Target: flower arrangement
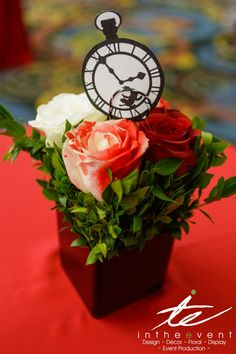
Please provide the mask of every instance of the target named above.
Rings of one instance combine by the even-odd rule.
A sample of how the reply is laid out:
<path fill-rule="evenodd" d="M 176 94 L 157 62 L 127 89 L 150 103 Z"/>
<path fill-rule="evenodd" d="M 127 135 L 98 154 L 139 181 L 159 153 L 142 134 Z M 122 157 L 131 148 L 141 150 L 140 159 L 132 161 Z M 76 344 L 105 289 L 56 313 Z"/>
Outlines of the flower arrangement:
<path fill-rule="evenodd" d="M 35 120 L 28 122 L 32 129 L 27 129 L 13 118 L 4 107 L 0 106 L 0 133 L 13 137 L 13 145 L 3 159 L 14 161 L 21 151 L 27 151 L 38 163 L 36 167 L 46 175 L 37 181 L 42 188 L 43 194 L 49 199 L 55 201 L 56 208 L 65 215 L 65 219 L 71 224 L 71 228 L 76 237 L 71 246 L 89 247 L 87 265 L 117 255 L 122 248 L 143 248 L 146 242 L 165 230 L 180 240 L 183 229 L 188 234 L 194 211 L 198 210 L 211 219 L 201 206 L 228 197 L 236 193 L 236 176 L 225 180 L 222 176 L 206 198 L 202 201 L 202 192 L 209 184 L 213 175 L 208 171 L 211 167 L 223 164 L 227 158 L 224 151 L 229 144 L 204 131 L 205 122 L 197 117 L 191 119 L 179 111 L 170 107 L 168 102 L 161 100 L 157 106 L 149 112 L 146 118 L 136 123 L 128 119 L 110 119 L 95 109 L 88 100 L 86 94 L 77 95 L 73 94 L 62 94 L 55 97 L 46 105 L 40 106 Z"/>

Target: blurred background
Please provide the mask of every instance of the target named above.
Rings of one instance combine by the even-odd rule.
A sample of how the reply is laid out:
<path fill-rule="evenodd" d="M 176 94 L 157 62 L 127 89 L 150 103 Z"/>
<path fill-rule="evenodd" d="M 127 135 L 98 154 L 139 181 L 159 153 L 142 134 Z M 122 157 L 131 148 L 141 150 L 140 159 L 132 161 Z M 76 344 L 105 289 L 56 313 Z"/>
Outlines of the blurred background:
<path fill-rule="evenodd" d="M 81 67 L 88 50 L 104 38 L 94 26 L 95 15 L 104 10 L 112 9 L 117 11 L 123 16 L 123 24 L 119 31 L 119 36 L 133 39 L 145 44 L 156 54 L 164 70 L 166 81 L 163 98 L 170 100 L 172 106 L 191 116 L 196 115 L 207 119 L 207 129 L 224 139 L 236 143 L 236 0 L 115 0 L 111 1 L 105 0 L 0 0 L 0 102 L 8 107 L 17 118 L 34 119 L 37 105 L 48 102 L 54 95 L 63 92 L 80 93 L 83 89 L 81 83 Z"/>

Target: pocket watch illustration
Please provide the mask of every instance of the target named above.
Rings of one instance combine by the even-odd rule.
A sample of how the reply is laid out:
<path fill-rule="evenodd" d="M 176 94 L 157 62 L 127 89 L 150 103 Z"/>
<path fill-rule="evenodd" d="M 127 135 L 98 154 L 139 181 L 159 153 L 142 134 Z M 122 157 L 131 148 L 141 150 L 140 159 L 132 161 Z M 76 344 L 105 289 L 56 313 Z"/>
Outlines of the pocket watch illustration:
<path fill-rule="evenodd" d="M 107 11 L 98 15 L 95 20 L 96 27 L 103 32 L 106 37 L 105 41 L 98 44 L 89 51 L 84 61 L 82 71 L 82 78 L 85 90 L 89 99 L 94 106 L 99 110 L 113 118 L 123 118 L 139 120 L 146 116 L 149 110 L 157 105 L 162 93 L 164 85 L 164 75 L 161 67 L 153 52 L 141 43 L 125 38 L 118 38 L 117 31 L 121 23 L 121 16 L 117 13 L 113 11 Z"/>

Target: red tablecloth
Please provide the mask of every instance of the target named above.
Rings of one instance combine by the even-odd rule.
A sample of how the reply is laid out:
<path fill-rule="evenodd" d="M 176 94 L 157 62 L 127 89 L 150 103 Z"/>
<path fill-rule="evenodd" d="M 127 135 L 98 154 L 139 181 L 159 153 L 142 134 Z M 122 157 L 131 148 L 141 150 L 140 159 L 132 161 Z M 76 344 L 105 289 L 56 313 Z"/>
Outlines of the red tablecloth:
<path fill-rule="evenodd" d="M 102 353 L 107 354 L 183 352 L 179 347 L 164 343 L 168 338 L 174 340 L 174 336 L 178 331 L 183 342 L 181 347 L 189 348 L 186 342 L 186 332 L 191 332 L 193 340 L 199 336 L 203 341 L 201 348 L 194 350 L 222 354 L 226 353 L 234 354 L 236 350 L 234 329 L 235 325 L 235 313 L 234 308 L 221 316 L 194 327 L 183 327 L 171 328 L 166 324 L 159 328 L 160 345 L 142 344 L 144 333 L 163 321 L 167 315 L 156 315 L 157 311 L 175 306 L 188 296 L 193 288 L 197 291 L 190 304 L 205 305 L 213 305 L 214 309 L 204 311 L 204 316 L 207 317 L 235 305 L 236 293 L 235 289 L 236 207 L 236 197 L 229 198 L 205 208 L 212 216 L 215 221 L 214 225 L 198 212 L 195 218 L 197 224 L 193 226 L 189 235 L 184 235 L 183 240 L 175 244 L 165 284 L 162 290 L 106 317 L 98 320 L 92 318 L 62 270 L 59 263 L 56 218 L 54 212 L 50 210 L 51 205 L 42 195 L 39 187 L 34 180 L 39 174 L 32 166 L 32 161 L 26 154 L 22 154 L 14 164 L 0 162 L 1 210 L 0 243 L 0 354 L 98 354 Z M 236 150 L 232 148 L 227 150 L 229 158 L 225 166 L 215 169 L 218 178 L 222 173 L 225 177 L 236 175 Z M 222 340 L 222 333 L 227 343 L 218 345 L 208 344 L 207 332 L 213 333 L 213 340 Z M 11 140 L 0 136 L 0 157 L 2 157 Z M 231 336 L 228 331 L 234 332 Z"/>

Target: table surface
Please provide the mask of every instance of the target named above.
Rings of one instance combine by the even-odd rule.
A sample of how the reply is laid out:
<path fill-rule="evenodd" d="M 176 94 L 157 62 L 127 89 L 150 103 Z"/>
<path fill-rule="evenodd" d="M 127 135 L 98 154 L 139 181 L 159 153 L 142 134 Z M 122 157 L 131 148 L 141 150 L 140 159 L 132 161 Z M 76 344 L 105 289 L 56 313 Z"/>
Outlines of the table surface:
<path fill-rule="evenodd" d="M 8 162 L 0 163 L 1 208 L 0 244 L 0 354 L 72 354 L 77 353 L 92 354 L 160 353 L 165 352 L 162 346 L 171 347 L 171 345 L 164 343 L 168 338 L 174 340 L 179 336 L 185 346 L 186 333 L 191 332 L 193 339 L 201 338 L 205 351 L 213 354 L 236 353 L 235 332 L 230 339 L 229 331 L 233 331 L 235 326 L 234 315 L 234 308 L 226 313 L 207 322 L 191 327 L 178 327 L 172 328 L 167 324 L 158 328 L 160 344 L 154 345 L 143 344 L 144 332 L 151 333 L 151 339 L 156 340 L 150 329 L 165 320 L 169 315 L 156 315 L 160 310 L 176 306 L 195 289 L 196 293 L 189 304 L 202 305 L 214 305 L 213 309 L 204 309 L 201 319 L 211 316 L 235 305 L 236 294 L 235 279 L 235 242 L 236 196 L 208 205 L 205 209 L 214 218 L 214 225 L 198 211 L 194 219 L 198 223 L 192 226 L 190 235 L 183 235 L 182 241 L 176 241 L 163 289 L 102 319 L 93 319 L 88 312 L 61 268 L 59 263 L 56 217 L 54 212 L 50 210 L 52 204 L 44 198 L 35 180 L 40 174 L 33 167 L 33 160 L 23 152 L 14 164 Z M 228 159 L 224 166 L 215 169 L 216 179 L 221 175 L 228 177 L 236 174 L 236 151 L 234 147 L 227 150 Z M 10 144 L 10 138 L 0 137 L 0 159 Z M 208 339 L 213 336 L 212 340 L 225 339 L 227 344 L 208 344 Z M 181 352 L 180 348 L 172 346 L 172 353 Z M 187 316 L 183 313 L 180 318 Z"/>

